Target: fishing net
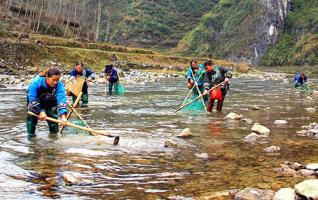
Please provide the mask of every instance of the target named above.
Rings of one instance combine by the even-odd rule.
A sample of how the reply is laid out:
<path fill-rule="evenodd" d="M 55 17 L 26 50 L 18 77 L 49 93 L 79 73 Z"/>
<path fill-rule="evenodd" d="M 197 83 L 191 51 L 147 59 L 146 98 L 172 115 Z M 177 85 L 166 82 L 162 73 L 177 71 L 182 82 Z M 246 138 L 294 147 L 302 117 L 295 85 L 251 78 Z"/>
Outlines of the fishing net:
<path fill-rule="evenodd" d="M 311 88 L 306 84 L 304 84 L 302 85 L 295 88 L 295 89 L 299 91 L 308 92 L 312 92 Z"/>
<path fill-rule="evenodd" d="M 66 126 L 64 130 L 65 133 L 68 134 L 89 134 L 89 133 L 83 130 L 78 129 Z M 71 118 L 73 119 L 69 119 L 69 123 L 70 122 L 76 125 L 80 126 L 85 127 L 85 125 L 83 121 L 77 118 Z"/>
<path fill-rule="evenodd" d="M 124 87 L 121 83 L 116 83 L 114 87 L 114 95 L 120 95 L 121 96 L 122 94 L 123 96 L 126 91 Z"/>
<path fill-rule="evenodd" d="M 201 99 L 199 99 L 197 100 L 191 104 L 183 108 L 182 111 L 205 111 L 205 107 Z M 192 101 L 196 98 L 198 97 L 196 96 L 194 96 L 189 98 L 183 103 L 186 104 Z"/>

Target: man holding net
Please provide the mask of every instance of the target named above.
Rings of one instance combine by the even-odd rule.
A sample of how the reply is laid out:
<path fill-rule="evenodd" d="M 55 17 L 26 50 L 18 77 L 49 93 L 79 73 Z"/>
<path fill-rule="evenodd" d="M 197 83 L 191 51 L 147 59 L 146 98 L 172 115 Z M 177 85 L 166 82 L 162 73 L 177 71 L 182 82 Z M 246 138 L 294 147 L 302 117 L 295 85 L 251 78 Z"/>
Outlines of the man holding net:
<path fill-rule="evenodd" d="M 214 65 L 212 61 L 208 59 L 204 64 L 206 71 L 204 79 L 205 81 L 204 85 L 205 89 L 204 94 L 206 95 L 208 94 L 208 90 L 217 85 L 223 82 L 224 82 L 222 85 L 214 89 L 210 92 L 210 96 L 209 98 L 207 112 L 212 112 L 215 100 L 217 100 L 217 111 L 220 112 L 222 111 L 223 104 L 225 96 L 229 87 L 229 80 L 232 76 L 232 75 L 229 70 L 223 67 L 216 65 Z"/>

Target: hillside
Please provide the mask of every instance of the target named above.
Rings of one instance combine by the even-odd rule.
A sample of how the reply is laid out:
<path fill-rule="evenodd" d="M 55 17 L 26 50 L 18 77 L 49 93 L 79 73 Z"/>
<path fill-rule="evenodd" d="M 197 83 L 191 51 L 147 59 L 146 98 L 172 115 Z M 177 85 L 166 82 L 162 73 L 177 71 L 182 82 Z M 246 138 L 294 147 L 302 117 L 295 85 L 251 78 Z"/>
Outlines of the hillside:
<path fill-rule="evenodd" d="M 318 1 L 314 0 L 214 0 L 191 0 L 187 1 L 179 0 L 156 0 L 152 1 L 140 0 L 133 1 L 129 0 L 110 1 L 92 0 L 87 1 L 77 0 L 78 5 L 69 0 L 61 1 L 45 1 L 41 4 L 36 1 L 26 0 L 27 1 L 8 0 L 0 2 L 0 8 L 6 16 L 0 23 L 0 35 L 5 36 L 7 32 L 20 31 L 27 27 L 26 32 L 80 40 L 87 43 L 98 42 L 138 48 L 145 48 L 157 51 L 163 54 L 192 57 L 206 57 L 243 62 L 250 64 L 267 66 L 288 65 L 318 65 L 318 38 L 317 34 L 318 20 Z M 8 2 L 12 3 L 9 10 Z"/>

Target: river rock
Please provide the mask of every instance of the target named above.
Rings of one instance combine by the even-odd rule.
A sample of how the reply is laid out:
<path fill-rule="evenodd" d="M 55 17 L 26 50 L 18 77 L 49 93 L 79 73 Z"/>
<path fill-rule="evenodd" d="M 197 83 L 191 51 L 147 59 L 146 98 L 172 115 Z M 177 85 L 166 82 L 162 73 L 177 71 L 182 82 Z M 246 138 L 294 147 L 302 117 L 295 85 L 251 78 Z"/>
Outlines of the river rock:
<path fill-rule="evenodd" d="M 289 188 L 281 188 L 281 189 L 277 191 L 275 195 L 273 200 L 296 200 L 296 194 L 294 190 L 295 189 Z"/>
<path fill-rule="evenodd" d="M 266 148 L 263 150 L 267 153 L 272 153 L 279 152 L 280 151 L 280 147 L 276 146 L 271 146 Z"/>
<path fill-rule="evenodd" d="M 261 108 L 255 105 L 250 106 L 248 109 L 251 110 L 258 111 L 256 110 L 261 110 Z"/>
<path fill-rule="evenodd" d="M 243 139 L 244 141 L 245 142 L 253 142 L 257 141 L 260 137 L 259 135 L 253 132 L 249 134 Z"/>
<path fill-rule="evenodd" d="M 276 125 L 286 125 L 289 123 L 285 120 L 275 120 L 274 123 Z"/>
<path fill-rule="evenodd" d="M 76 184 L 80 184 L 82 182 L 81 179 L 82 178 L 77 177 L 74 175 L 70 173 L 64 172 L 63 174 L 63 178 L 66 183 L 71 185 Z"/>
<path fill-rule="evenodd" d="M 313 171 L 317 171 L 318 169 L 318 163 L 314 163 L 306 165 L 306 169 L 313 170 Z"/>
<path fill-rule="evenodd" d="M 186 128 L 183 130 L 182 131 L 178 136 L 177 134 L 177 137 L 182 138 L 187 138 L 192 137 L 192 134 L 190 129 L 188 128 Z"/>
<path fill-rule="evenodd" d="M 177 147 L 177 143 L 174 141 L 170 139 L 166 141 L 165 142 L 164 146 L 167 148 L 173 148 Z"/>
<path fill-rule="evenodd" d="M 225 118 L 225 119 L 232 120 L 239 120 L 243 118 L 243 116 L 233 112 L 229 113 Z"/>
<path fill-rule="evenodd" d="M 268 136 L 270 132 L 270 131 L 267 127 L 263 126 L 258 123 L 256 123 L 252 126 L 251 131 L 253 132 L 261 134 L 266 135 Z"/>
<path fill-rule="evenodd" d="M 318 200 L 318 180 L 306 180 L 302 182 L 296 185 L 295 184 L 295 189 L 296 193 L 307 198 L 307 199 Z"/>
<path fill-rule="evenodd" d="M 193 200 L 193 198 L 189 197 L 185 197 L 178 195 L 174 195 L 176 196 L 171 196 L 167 197 L 167 200 Z"/>
<path fill-rule="evenodd" d="M 208 157 L 209 157 L 207 153 L 201 153 L 199 154 L 195 154 L 196 157 L 202 159 L 208 159 Z"/>
<path fill-rule="evenodd" d="M 287 165 L 285 164 L 281 164 L 281 167 L 279 168 L 275 168 L 274 171 L 280 174 L 285 175 L 289 175 L 296 176 L 297 172 L 296 170 L 291 168 Z"/>
<path fill-rule="evenodd" d="M 253 124 L 253 120 L 248 118 L 243 118 L 242 121 L 248 124 Z"/>
<path fill-rule="evenodd" d="M 303 176 L 307 177 L 314 176 L 315 176 L 315 171 L 307 169 L 301 169 L 297 171 L 297 174 Z"/>
<path fill-rule="evenodd" d="M 304 169 L 304 166 L 301 164 L 297 162 L 295 162 L 285 161 L 284 164 L 288 166 L 290 168 L 296 170 Z"/>
<path fill-rule="evenodd" d="M 300 136 L 307 136 L 307 130 L 300 130 L 302 131 L 297 131 L 296 134 Z"/>
<path fill-rule="evenodd" d="M 310 107 L 309 108 L 305 108 L 306 111 L 310 113 L 315 113 L 316 112 L 316 108 Z"/>
<path fill-rule="evenodd" d="M 314 100 L 312 97 L 308 96 L 307 95 L 306 99 L 311 101 Z"/>
<path fill-rule="evenodd" d="M 270 190 L 265 190 L 253 188 L 244 188 L 246 189 L 242 190 L 235 194 L 235 200 L 271 200 L 274 198 L 275 192 Z"/>

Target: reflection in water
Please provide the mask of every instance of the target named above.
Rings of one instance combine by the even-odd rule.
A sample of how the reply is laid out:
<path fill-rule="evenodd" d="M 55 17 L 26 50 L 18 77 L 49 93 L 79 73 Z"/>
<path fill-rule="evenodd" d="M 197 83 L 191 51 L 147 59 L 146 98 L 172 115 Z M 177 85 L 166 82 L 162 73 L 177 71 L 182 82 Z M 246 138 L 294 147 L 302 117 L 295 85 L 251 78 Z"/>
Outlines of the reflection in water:
<path fill-rule="evenodd" d="M 272 170 L 286 160 L 302 162 L 302 163 L 317 162 L 318 158 L 317 139 L 298 137 L 295 133 L 302 126 L 318 120 L 317 114 L 305 112 L 305 107 L 317 107 L 316 103 L 306 98 L 307 94 L 296 93 L 292 88 L 275 81 L 267 81 L 234 79 L 223 109 L 223 113 L 187 112 L 174 113 L 188 92 L 184 87 L 184 80 L 165 80 L 158 83 L 151 83 L 143 85 L 126 85 L 128 92 L 122 97 L 103 97 L 103 86 L 91 86 L 90 107 L 78 110 L 91 127 L 120 135 L 121 139 L 118 146 L 112 146 L 112 139 L 102 136 L 93 137 L 73 129 L 66 129 L 65 134 L 58 136 L 49 135 L 46 124 L 40 122 L 37 128 L 37 137 L 28 140 L 25 131 L 25 98 L 22 90 L 0 89 L 0 117 L 4 120 L 0 126 L 0 158 L 11 155 L 9 163 L 24 169 L 29 172 L 29 183 L 38 189 L 27 194 L 34 199 L 50 198 L 75 199 L 159 199 L 174 195 L 197 197 L 207 192 L 246 187 L 257 187 L 276 190 L 276 188 L 292 186 L 300 179 L 289 177 L 280 177 Z M 242 138 L 249 134 L 251 125 L 240 121 L 228 121 L 222 120 L 226 114 L 233 111 L 271 128 L 271 134 L 267 143 L 254 145 L 242 142 Z M 63 172 L 71 173 L 85 181 L 81 184 L 66 185 L 62 177 Z M 187 127 L 191 129 L 194 137 L 186 140 L 174 137 Z M 269 155 L 264 153 L 263 149 L 272 145 L 280 146 L 282 150 L 279 154 Z M 168 139 L 175 140 L 179 148 L 165 148 L 164 143 Z M 289 126 L 277 126 L 272 123 L 278 119 L 288 120 Z M 261 106 L 262 111 L 248 110 L 251 105 Z M 24 198 L 26 192 L 15 192 L 16 198 Z M 73 123 L 79 123 L 74 118 Z"/>
<path fill-rule="evenodd" d="M 25 167 L 33 170 L 34 176 L 32 179 L 32 182 L 41 185 L 37 188 L 42 194 L 44 196 L 51 198 L 59 198 L 58 190 L 62 184 L 60 176 L 61 172 L 60 166 L 61 164 L 58 159 L 59 150 L 54 146 L 45 144 L 40 140 L 36 138 L 30 139 L 29 147 L 33 153 L 29 155 L 26 159 L 27 165 L 26 163 Z M 58 140 L 58 136 L 55 134 L 49 134 L 49 141 L 52 142 Z"/>

